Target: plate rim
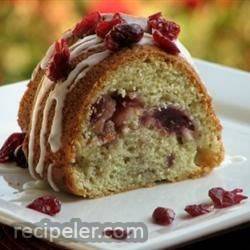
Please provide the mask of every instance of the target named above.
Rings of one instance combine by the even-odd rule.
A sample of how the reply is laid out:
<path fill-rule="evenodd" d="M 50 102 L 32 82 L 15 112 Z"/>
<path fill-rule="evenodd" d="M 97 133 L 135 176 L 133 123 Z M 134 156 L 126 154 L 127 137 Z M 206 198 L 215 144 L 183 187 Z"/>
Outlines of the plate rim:
<path fill-rule="evenodd" d="M 185 227 L 176 229 L 168 234 L 172 237 L 162 237 L 162 233 L 158 235 L 144 243 L 139 243 L 139 245 L 128 243 L 126 245 L 126 249 L 142 249 L 156 247 L 171 247 L 182 243 L 191 241 L 207 235 L 233 227 L 242 223 L 250 221 L 250 209 L 247 207 L 243 207 L 237 210 L 222 214 L 218 217 L 211 218 L 209 221 L 207 220 L 202 221 L 197 224 L 193 225 L 186 225 Z M 20 221 L 20 216 L 14 217 L 12 209 L 26 210 L 24 212 L 34 213 L 35 218 L 45 218 L 45 215 L 39 215 L 39 213 L 32 211 L 26 211 L 27 209 L 17 205 L 7 201 L 0 198 L 0 222 L 9 225 L 22 222 L 27 222 L 23 220 Z M 234 72 L 235 74 L 239 74 L 245 77 L 250 77 L 250 73 L 242 70 L 231 68 L 227 66 L 221 65 L 215 63 L 209 62 L 199 59 L 195 59 L 195 63 L 202 65 L 202 67 L 212 67 L 217 69 L 229 72 Z M 114 249 L 111 247 L 99 247 L 95 245 L 99 243 L 77 243 L 73 246 L 77 249 L 86 249 L 86 247 L 96 249 Z M 4 88 L 12 88 L 19 84 L 27 85 L 29 80 L 22 81 L 5 86 L 0 86 L 0 91 Z M 66 241 L 61 242 L 56 240 L 55 243 L 65 246 L 70 246 L 70 244 Z M 48 216 L 49 220 L 52 218 Z M 9 208 L 11 210 L 6 210 Z"/>

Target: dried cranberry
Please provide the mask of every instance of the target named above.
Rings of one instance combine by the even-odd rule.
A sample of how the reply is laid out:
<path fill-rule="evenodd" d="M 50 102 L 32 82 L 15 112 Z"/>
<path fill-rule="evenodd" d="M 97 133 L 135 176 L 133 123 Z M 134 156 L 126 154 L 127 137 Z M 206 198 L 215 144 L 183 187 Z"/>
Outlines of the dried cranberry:
<path fill-rule="evenodd" d="M 172 153 L 170 154 L 166 157 L 167 168 L 168 167 L 169 167 L 173 166 L 175 159 L 175 155 L 176 154 Z"/>
<path fill-rule="evenodd" d="M 167 20 L 163 18 L 160 12 L 157 13 L 148 17 L 148 25 L 150 29 L 153 29 L 158 31 L 165 37 L 171 40 L 177 39 L 178 36 L 180 32 L 180 26 L 174 22 L 170 21 Z"/>
<path fill-rule="evenodd" d="M 159 126 L 157 126 L 158 124 L 156 123 L 158 123 L 155 118 L 154 118 L 150 112 L 144 112 L 144 114 L 140 117 L 140 121 L 142 125 L 150 129 L 152 129 Z"/>
<path fill-rule="evenodd" d="M 156 29 L 160 31 L 163 26 L 164 22 L 166 21 L 162 16 L 161 12 L 157 12 L 159 13 L 156 13 L 148 17 L 148 26 L 151 31 L 153 30 L 151 29 Z"/>
<path fill-rule="evenodd" d="M 62 39 L 61 40 L 56 42 L 55 45 L 55 50 L 53 55 L 49 63 L 47 72 L 46 73 L 49 79 L 50 79 L 55 82 L 66 78 L 67 77 L 69 72 L 70 72 L 70 62 L 69 64 L 70 54 L 69 49 L 66 40 Z"/>
<path fill-rule="evenodd" d="M 150 15 L 148 18 L 149 21 L 156 20 L 157 20 L 162 17 L 162 13 L 161 12 L 157 12 L 157 13 Z"/>
<path fill-rule="evenodd" d="M 156 44 L 167 52 L 175 55 L 179 53 L 180 52 L 173 40 L 177 39 L 178 36 L 180 32 L 180 26 L 174 22 L 170 21 L 167 20 L 163 18 L 160 12 L 156 13 L 156 14 L 149 16 L 148 21 L 148 25 L 151 30 L 152 30 L 153 34 L 153 38 Z"/>
<path fill-rule="evenodd" d="M 183 131 L 183 129 L 188 129 L 192 131 L 196 130 L 195 129 L 194 125 L 190 118 L 181 110 L 177 108 L 172 106 L 168 106 L 167 108 L 163 108 L 154 112 L 154 118 L 158 121 L 158 125 L 159 127 L 164 129 L 169 133 L 174 133 L 177 135 L 182 135 Z"/>
<path fill-rule="evenodd" d="M 120 49 L 120 45 L 112 39 L 111 35 L 109 34 L 107 34 L 105 38 L 105 44 L 107 49 L 114 51 L 118 51 Z"/>
<path fill-rule="evenodd" d="M 119 13 L 115 13 L 110 21 L 100 21 L 97 25 L 95 31 L 98 36 L 102 38 L 105 38 L 106 34 L 116 25 L 118 24 L 125 23 L 125 22 L 124 18 L 123 20 Z"/>
<path fill-rule="evenodd" d="M 243 200 L 248 198 L 248 197 L 242 194 L 243 190 L 238 188 L 231 191 L 224 190 L 224 189 L 220 187 L 218 187 L 210 189 L 208 194 L 209 196 L 212 200 L 216 208 L 223 208 L 227 207 L 232 206 L 239 203 Z"/>
<path fill-rule="evenodd" d="M 120 131 L 121 131 L 124 126 L 125 123 L 126 125 L 126 121 L 128 121 L 130 117 L 132 117 L 138 114 L 138 111 L 142 110 L 144 104 L 143 103 L 137 96 L 134 96 L 134 98 L 132 98 L 128 95 L 127 95 L 124 97 L 121 96 L 116 93 L 115 92 L 112 96 L 112 97 L 116 102 L 116 109 L 111 119 L 114 123 L 117 130 Z"/>
<path fill-rule="evenodd" d="M 104 127 L 102 133 L 100 137 L 102 141 L 104 144 L 109 143 L 113 141 L 117 138 L 117 135 L 114 122 L 110 120 L 109 120 L 105 122 Z"/>
<path fill-rule="evenodd" d="M 197 205 L 195 204 L 193 205 L 189 205 L 185 207 L 185 211 L 191 216 L 194 217 L 209 213 L 213 211 L 214 209 L 214 205 L 212 204 L 201 204 Z"/>
<path fill-rule="evenodd" d="M 175 55 L 179 53 L 180 51 L 174 42 L 172 41 L 167 37 L 163 35 L 162 34 L 162 33 L 157 30 L 156 29 L 153 33 L 153 39 L 157 45 L 168 53 L 171 54 Z"/>
<path fill-rule="evenodd" d="M 111 118 L 114 113 L 116 109 L 116 102 L 108 95 L 104 95 L 102 98 L 93 105 L 93 112 L 91 116 L 90 121 L 92 125 L 93 130 L 95 133 L 100 135 L 103 134 L 105 126 L 105 123 Z"/>
<path fill-rule="evenodd" d="M 105 235 L 114 239 L 121 240 L 122 240 L 126 239 L 131 232 L 125 231 L 127 230 L 117 229 L 109 229 L 104 231 L 104 235 Z"/>
<path fill-rule="evenodd" d="M 161 33 L 165 36 L 172 40 L 177 38 L 180 32 L 180 26 L 174 22 L 170 21 L 166 21 L 163 26 L 161 30 Z"/>
<path fill-rule="evenodd" d="M 14 153 L 14 159 L 17 165 L 23 168 L 27 168 L 28 167 L 28 163 L 27 162 L 26 157 L 23 150 L 21 145 L 18 147 L 17 148 Z"/>
<path fill-rule="evenodd" d="M 88 35 L 96 33 L 95 32 L 95 30 L 97 25 L 101 20 L 101 16 L 99 12 L 94 12 L 92 13 L 91 13 L 85 17 L 78 23 L 76 25 L 73 31 L 72 30 L 73 35 L 74 35 L 80 38 L 84 35 Z"/>
<path fill-rule="evenodd" d="M 127 46 L 133 43 L 140 41 L 143 36 L 144 32 L 140 25 L 136 24 L 119 24 L 115 26 L 114 27 L 106 37 L 106 40 L 105 38 L 107 48 L 114 51 L 122 47 Z"/>
<path fill-rule="evenodd" d="M 123 129 L 126 125 L 126 121 L 131 117 L 138 115 L 139 111 L 143 108 L 143 103 L 136 95 L 136 93 L 130 93 L 124 97 L 115 92 L 109 95 L 103 95 L 92 107 L 93 112 L 90 117 L 90 124 L 93 131 L 102 141 L 102 143 L 108 143 L 114 141 L 119 133 L 123 131 Z"/>
<path fill-rule="evenodd" d="M 27 208 L 29 208 L 45 214 L 51 215 L 52 216 L 60 212 L 61 208 L 61 202 L 55 197 L 49 195 L 45 195 L 36 199 L 31 203 L 28 206 L 27 204 Z"/>
<path fill-rule="evenodd" d="M 126 45 L 140 41 L 142 37 L 144 32 L 140 25 L 136 24 L 122 24 L 115 26 L 113 30 L 112 28 L 111 35 L 112 39 L 116 42 L 122 45 Z"/>
<path fill-rule="evenodd" d="M 10 162 L 15 160 L 15 156 L 14 153 L 17 148 L 23 143 L 25 137 L 25 133 L 13 133 L 12 135 L 8 137 L 8 138 L 5 142 L 0 150 L 0 163 L 3 163 Z"/>
<path fill-rule="evenodd" d="M 106 34 L 111 30 L 112 26 L 109 21 L 102 21 L 98 23 L 95 31 L 98 36 L 102 38 L 105 38 Z"/>
<path fill-rule="evenodd" d="M 154 211 L 152 215 L 153 221 L 157 224 L 163 225 L 167 225 L 171 224 L 174 220 L 175 216 L 175 212 L 172 209 L 168 208 L 161 207 L 157 207 Z"/>

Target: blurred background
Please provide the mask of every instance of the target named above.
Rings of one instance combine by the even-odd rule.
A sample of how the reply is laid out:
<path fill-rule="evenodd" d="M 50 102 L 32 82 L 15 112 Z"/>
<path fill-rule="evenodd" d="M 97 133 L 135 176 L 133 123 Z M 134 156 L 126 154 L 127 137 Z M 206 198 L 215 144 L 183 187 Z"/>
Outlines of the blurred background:
<path fill-rule="evenodd" d="M 29 78 L 34 67 L 40 60 L 49 45 L 60 36 L 62 32 L 71 27 L 85 14 L 95 10 L 99 10 L 105 12 L 124 12 L 139 15 L 147 16 L 156 12 L 161 11 L 167 19 L 172 19 L 181 25 L 182 29 L 180 36 L 181 40 L 190 51 L 192 56 L 215 62 L 245 70 L 250 72 L 250 0 L 0 0 L 0 85 Z"/>

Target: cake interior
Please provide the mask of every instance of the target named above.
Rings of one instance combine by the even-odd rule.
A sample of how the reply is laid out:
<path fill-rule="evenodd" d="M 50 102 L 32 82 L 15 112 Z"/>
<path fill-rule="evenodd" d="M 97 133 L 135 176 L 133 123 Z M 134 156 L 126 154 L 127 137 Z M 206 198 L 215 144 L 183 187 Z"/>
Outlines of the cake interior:
<path fill-rule="evenodd" d="M 96 195 L 100 195 L 146 186 L 152 185 L 156 182 L 165 180 L 171 182 L 197 176 L 210 171 L 219 160 L 221 150 L 220 133 L 207 110 L 207 103 L 201 100 L 205 97 L 199 92 L 192 82 L 192 78 L 175 65 L 162 60 L 148 57 L 144 60 L 136 60 L 128 62 L 106 77 L 104 88 L 97 94 L 89 108 L 89 114 L 88 123 L 81 124 L 83 133 L 81 139 L 76 143 L 77 153 L 74 173 L 77 186 L 89 190 Z"/>

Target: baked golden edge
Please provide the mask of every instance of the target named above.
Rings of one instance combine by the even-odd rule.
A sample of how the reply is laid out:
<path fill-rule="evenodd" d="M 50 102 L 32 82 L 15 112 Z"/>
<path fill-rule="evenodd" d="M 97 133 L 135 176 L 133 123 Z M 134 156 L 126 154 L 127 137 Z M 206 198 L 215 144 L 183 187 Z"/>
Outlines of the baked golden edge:
<path fill-rule="evenodd" d="M 156 61 L 159 57 L 167 63 L 171 63 L 178 69 L 189 77 L 199 93 L 204 94 L 203 104 L 206 111 L 211 117 L 216 126 L 217 131 L 220 134 L 222 127 L 219 120 L 215 114 L 212 105 L 212 101 L 205 88 L 200 78 L 193 68 L 182 57 L 170 55 L 155 46 L 146 45 L 142 46 L 136 45 L 131 48 L 126 48 L 110 56 L 90 70 L 83 79 L 81 79 L 67 96 L 63 110 L 63 117 L 62 147 L 58 152 L 52 153 L 48 144 L 46 146 L 46 150 L 44 176 L 46 176 L 48 164 L 54 162 L 53 173 L 53 180 L 59 188 L 73 194 L 85 197 L 97 197 L 95 193 L 88 190 L 77 187 L 74 178 L 74 169 L 70 163 L 75 159 L 75 141 L 81 135 L 82 124 L 85 120 L 91 104 L 99 92 L 103 87 L 103 83 L 110 73 L 114 71 L 121 65 L 134 60 L 143 60 L 148 57 L 155 58 Z M 34 80 L 30 82 L 22 100 L 20 104 L 18 119 L 20 126 L 25 132 L 30 130 L 30 114 L 32 109 L 36 91 L 44 73 L 41 69 Z M 224 158 L 224 149 L 221 141 L 221 150 L 216 154 L 203 158 L 203 165 L 200 172 L 194 174 L 189 178 L 195 178 L 210 172 L 215 166 L 219 165 Z M 39 146 L 39 132 L 41 128 L 42 116 L 40 114 L 35 131 L 34 156 L 34 162 L 38 163 L 40 151 Z M 47 128 L 49 132 L 53 117 L 55 104 L 50 111 Z M 24 149 L 27 155 L 28 147 L 28 135 L 24 144 Z M 112 190 L 107 192 L 103 192 L 102 196 L 108 195 L 114 193 Z M 41 111 L 44 108 L 45 100 L 41 104 Z M 134 189 L 142 187 L 138 185 L 130 189 Z M 117 193 L 123 191 L 128 190 L 117 190 Z M 49 134 L 46 133 L 46 142 Z M 78 61 L 82 60 L 80 55 Z"/>

